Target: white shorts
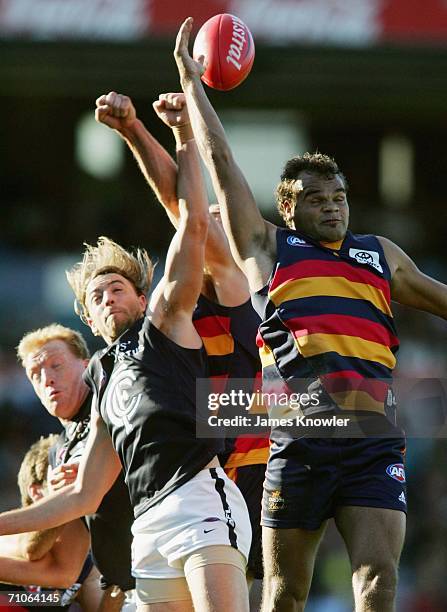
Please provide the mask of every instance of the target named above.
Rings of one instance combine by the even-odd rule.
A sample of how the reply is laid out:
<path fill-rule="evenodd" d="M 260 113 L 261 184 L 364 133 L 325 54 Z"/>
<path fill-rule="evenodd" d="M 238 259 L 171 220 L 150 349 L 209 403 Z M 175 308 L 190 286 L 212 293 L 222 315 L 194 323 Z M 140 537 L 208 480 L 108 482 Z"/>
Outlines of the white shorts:
<path fill-rule="evenodd" d="M 171 493 L 157 505 L 149 509 L 135 520 L 132 527 L 133 540 L 132 547 L 132 575 L 137 578 L 175 578 L 184 577 L 183 565 L 188 556 L 200 549 L 208 546 L 227 545 L 238 549 L 247 560 L 251 543 L 251 529 L 247 506 L 237 486 L 226 475 L 222 468 L 208 468 L 201 471 L 189 481 Z"/>

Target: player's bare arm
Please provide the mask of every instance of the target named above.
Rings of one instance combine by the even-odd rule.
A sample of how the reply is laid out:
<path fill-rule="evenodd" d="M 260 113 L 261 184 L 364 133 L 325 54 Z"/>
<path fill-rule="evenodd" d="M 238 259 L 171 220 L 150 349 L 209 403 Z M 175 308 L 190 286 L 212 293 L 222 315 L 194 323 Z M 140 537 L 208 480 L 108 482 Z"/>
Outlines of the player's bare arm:
<path fill-rule="evenodd" d="M 61 527 L 59 536 L 48 551 L 40 558 L 36 560 L 26 560 L 14 554 L 16 551 L 13 542 L 21 536 L 17 535 L 0 537 L 0 581 L 10 584 L 21 585 L 35 584 L 43 587 L 68 588 L 76 581 L 81 571 L 90 546 L 90 538 L 86 528 L 79 518 Z"/>
<path fill-rule="evenodd" d="M 238 306 L 249 299 L 249 292 L 246 278 L 232 257 L 228 241 L 222 226 L 220 215 L 220 207 L 213 204 L 210 208 L 211 217 L 209 224 L 208 235 L 205 248 L 205 264 L 206 270 L 212 281 L 219 303 L 228 306 Z M 187 138 L 193 137 L 184 93 L 165 93 L 160 95 L 158 100 L 153 103 L 154 110 L 161 120 L 172 129 L 177 145 Z M 177 218 L 174 224 L 177 228 L 179 215 L 177 207 Z"/>
<path fill-rule="evenodd" d="M 59 526 L 51 529 L 25 533 L 17 535 L 17 544 L 19 548 L 19 556 L 31 561 L 39 560 L 50 550 L 61 533 L 63 526 Z M 55 491 L 69 484 L 72 484 L 76 478 L 78 467 L 78 463 L 72 464 L 63 464 L 53 469 L 49 467 L 47 479 L 48 487 L 50 492 Z"/>
<path fill-rule="evenodd" d="M 174 54 L 179 72 L 181 84 L 186 97 L 192 126 L 202 157 L 210 173 L 218 201 L 222 208 L 222 217 L 225 229 L 230 241 L 230 246 L 234 257 L 247 276 L 251 290 L 258 290 L 267 282 L 273 264 L 276 247 L 276 227 L 264 220 L 258 209 L 252 193 L 240 169 L 234 159 L 222 126 L 204 91 L 200 78 L 203 71 L 203 65 L 193 60 L 189 54 L 188 43 L 193 21 L 189 17 L 182 25 L 177 36 L 176 45 Z"/>
<path fill-rule="evenodd" d="M 173 223 L 178 217 L 178 204 L 176 190 L 177 167 L 173 159 L 161 145 L 150 133 L 140 119 L 138 119 L 134 105 L 128 96 L 114 92 L 110 92 L 99 97 L 96 101 L 95 117 L 97 121 L 117 131 L 124 140 L 132 152 L 146 180 L 158 199 L 165 208 L 169 217 Z"/>
<path fill-rule="evenodd" d="M 96 411 L 92 409 L 91 428 L 83 457 L 79 465 L 79 473 L 75 484 L 69 485 L 25 508 L 17 509 L 0 514 L 0 535 L 26 532 L 33 530 L 40 530 L 63 525 L 75 519 L 85 515 L 94 513 L 99 506 L 104 496 L 113 484 L 121 469 L 121 465 L 103 421 Z"/>
<path fill-rule="evenodd" d="M 198 150 L 194 140 L 189 139 L 177 145 L 177 154 L 179 169 L 177 187 L 180 215 L 179 227 L 170 245 L 167 255 L 164 275 L 152 296 L 149 307 L 153 323 L 171 339 L 178 344 L 190 348 L 200 348 L 201 341 L 192 323 L 192 316 L 202 285 L 205 247 L 209 221 L 206 192 L 198 158 Z"/>
<path fill-rule="evenodd" d="M 379 237 L 380 242 L 384 250 L 386 258 L 391 270 L 392 278 L 391 288 L 392 292 L 392 299 L 402 304 L 422 310 L 447 319 L 447 286 L 421 272 L 411 258 L 399 247 L 387 238 Z"/>

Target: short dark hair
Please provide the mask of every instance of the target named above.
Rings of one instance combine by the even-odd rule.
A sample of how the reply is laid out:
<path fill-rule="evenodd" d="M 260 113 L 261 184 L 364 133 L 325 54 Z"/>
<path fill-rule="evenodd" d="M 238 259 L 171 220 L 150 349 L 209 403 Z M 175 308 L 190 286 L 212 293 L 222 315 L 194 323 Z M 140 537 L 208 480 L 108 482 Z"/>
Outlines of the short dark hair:
<path fill-rule="evenodd" d="M 297 178 L 300 172 L 305 171 L 323 176 L 329 176 L 336 175 L 340 176 L 346 189 L 348 188 L 346 179 L 334 159 L 327 155 L 318 152 L 310 153 L 307 152 L 302 155 L 293 157 L 286 162 L 281 176 L 281 180 L 276 189 L 276 200 L 279 213 L 289 227 L 293 227 L 293 222 L 285 216 L 284 202 L 289 202 L 296 203 L 296 192 L 294 188 Z"/>

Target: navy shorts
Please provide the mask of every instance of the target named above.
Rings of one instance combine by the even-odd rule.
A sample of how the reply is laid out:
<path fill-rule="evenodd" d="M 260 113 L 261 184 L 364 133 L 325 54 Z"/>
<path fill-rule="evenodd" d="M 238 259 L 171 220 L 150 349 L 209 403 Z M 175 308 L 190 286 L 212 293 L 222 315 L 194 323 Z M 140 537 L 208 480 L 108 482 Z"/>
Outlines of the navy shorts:
<path fill-rule="evenodd" d="M 255 464 L 239 467 L 229 470 L 230 476 L 238 486 L 243 496 L 248 508 L 252 532 L 252 540 L 247 567 L 247 569 L 255 579 L 263 579 L 262 546 L 261 511 L 262 502 L 263 486 L 266 464 Z"/>
<path fill-rule="evenodd" d="M 293 441 L 282 447 L 272 443 L 270 458 L 267 466 L 262 505 L 262 526 L 277 528 L 299 528 L 309 530 L 317 530 L 325 520 L 333 516 L 336 508 L 340 506 L 357 506 L 393 509 L 406 512 L 406 490 L 404 464 L 405 438 L 382 438 L 344 439 L 302 438 Z"/>

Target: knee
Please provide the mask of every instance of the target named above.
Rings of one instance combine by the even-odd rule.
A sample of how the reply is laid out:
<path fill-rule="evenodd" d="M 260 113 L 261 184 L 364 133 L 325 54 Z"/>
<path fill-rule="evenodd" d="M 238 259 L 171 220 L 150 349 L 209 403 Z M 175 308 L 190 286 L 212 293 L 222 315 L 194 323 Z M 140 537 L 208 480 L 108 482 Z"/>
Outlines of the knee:
<path fill-rule="evenodd" d="M 302 583 L 296 576 L 290 577 L 285 574 L 268 574 L 264 576 L 264 610 L 275 610 L 279 608 L 283 609 L 298 610 L 303 610 L 308 596 L 308 586 Z M 270 605 L 266 605 L 268 601 Z"/>
<path fill-rule="evenodd" d="M 392 598 L 395 594 L 397 586 L 397 564 L 391 561 L 387 562 L 372 562 L 360 565 L 353 571 L 353 581 L 354 589 L 363 599 L 374 598 L 378 592 L 387 598 Z"/>

